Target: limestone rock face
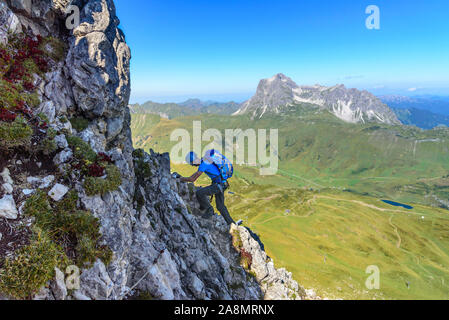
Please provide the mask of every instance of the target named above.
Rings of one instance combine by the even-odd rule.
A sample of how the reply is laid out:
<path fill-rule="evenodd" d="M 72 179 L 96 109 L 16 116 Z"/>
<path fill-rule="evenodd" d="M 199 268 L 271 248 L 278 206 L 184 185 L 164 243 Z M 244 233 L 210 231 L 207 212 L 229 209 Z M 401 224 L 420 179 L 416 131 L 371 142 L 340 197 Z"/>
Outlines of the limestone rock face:
<path fill-rule="evenodd" d="M 286 270 L 275 270 L 273 263 L 245 228 L 237 228 L 246 249 L 253 257 L 252 270 L 245 270 L 240 264 L 240 252 L 233 247 L 228 227 L 221 215 L 205 220 L 200 217 L 194 187 L 171 178 L 169 154 L 133 153 L 128 104 L 130 93 L 129 67 L 131 55 L 123 33 L 118 27 L 119 23 L 112 0 L 33 0 L 29 1 L 9 0 L 0 4 L 0 42 L 5 40 L 7 30 L 28 32 L 37 35 L 50 35 L 67 43 L 66 56 L 43 78 L 37 80 L 42 103 L 37 111 L 46 114 L 50 121 L 50 126 L 77 136 L 89 144 L 95 152 L 107 152 L 121 173 L 122 183 L 118 190 L 95 196 L 88 196 L 80 182 L 75 186 L 82 208 L 89 211 L 100 220 L 103 243 L 113 251 L 112 261 L 107 267 L 100 259 L 89 269 L 81 270 L 80 287 L 76 290 L 67 290 L 64 285 L 63 272 L 58 270 L 56 278 L 37 295 L 35 299 L 47 299 L 112 300 L 125 299 L 139 291 L 147 293 L 156 299 L 287 299 L 302 297 L 302 291 Z M 53 160 L 59 172 L 65 172 L 64 164 L 73 156 L 63 136 L 57 136 L 56 143 L 60 151 Z M 66 8 L 70 1 L 80 9 L 80 25 L 73 29 L 66 29 Z M 62 118 L 68 119 L 81 116 L 89 121 L 87 127 L 78 131 Z M 49 188 L 55 182 L 47 177 L 52 173 L 48 172 L 29 181 L 39 187 L 44 181 Z M 57 183 L 53 188 L 56 202 L 67 190 Z M 9 181 L 9 173 L 1 168 L 3 182 L 14 186 L 14 181 Z M 6 201 L 10 204 L 11 195 L 5 195 Z M 254 271 L 256 278 L 249 273 Z"/>

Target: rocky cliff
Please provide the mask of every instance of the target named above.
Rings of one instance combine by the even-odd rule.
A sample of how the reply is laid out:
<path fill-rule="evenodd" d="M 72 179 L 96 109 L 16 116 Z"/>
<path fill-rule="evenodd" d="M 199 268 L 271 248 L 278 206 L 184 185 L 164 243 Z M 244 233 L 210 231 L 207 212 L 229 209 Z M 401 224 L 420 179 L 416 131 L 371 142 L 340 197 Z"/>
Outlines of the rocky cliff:
<path fill-rule="evenodd" d="M 171 177 L 169 155 L 149 154 L 132 148 L 128 103 L 130 92 L 129 66 L 131 55 L 123 34 L 118 27 L 113 0 L 86 0 L 70 1 L 80 10 L 80 24 L 72 29 L 66 27 L 68 0 L 0 1 L 0 43 L 15 43 L 20 49 L 12 47 L 2 53 L 6 68 L 2 76 L 11 78 L 1 84 L 6 90 L 17 94 L 15 98 L 1 100 L 2 117 L 0 121 L 1 149 L 0 166 L 2 187 L 0 193 L 0 288 L 2 299 L 21 298 L 46 299 L 127 299 L 138 295 L 158 299 L 291 299 L 310 298 L 285 269 L 277 269 L 247 228 L 234 226 L 230 228 L 219 215 L 209 220 L 200 219 L 195 199 L 195 188 Z M 81 268 L 80 287 L 74 290 L 68 290 L 64 278 L 65 268 L 75 264 Z M 11 41 L 11 33 L 24 35 L 18 41 Z M 16 77 L 18 67 L 26 66 L 20 77 Z M 48 60 L 42 60 L 44 52 Z"/>

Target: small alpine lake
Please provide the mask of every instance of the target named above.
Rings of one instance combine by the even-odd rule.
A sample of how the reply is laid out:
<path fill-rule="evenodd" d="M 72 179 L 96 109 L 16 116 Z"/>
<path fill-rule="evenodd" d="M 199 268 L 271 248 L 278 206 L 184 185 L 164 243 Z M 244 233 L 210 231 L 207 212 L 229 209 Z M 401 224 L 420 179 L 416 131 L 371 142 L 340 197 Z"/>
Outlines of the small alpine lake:
<path fill-rule="evenodd" d="M 413 207 L 412 206 L 400 203 L 388 200 L 382 200 L 382 202 L 386 203 L 393 206 L 402 207 L 409 210 L 413 209 Z"/>

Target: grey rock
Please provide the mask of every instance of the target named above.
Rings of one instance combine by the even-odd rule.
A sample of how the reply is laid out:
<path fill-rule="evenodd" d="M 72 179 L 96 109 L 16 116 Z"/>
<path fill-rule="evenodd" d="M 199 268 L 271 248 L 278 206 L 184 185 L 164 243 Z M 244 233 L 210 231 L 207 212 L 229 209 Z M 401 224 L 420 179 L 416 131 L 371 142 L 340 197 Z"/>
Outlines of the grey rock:
<path fill-rule="evenodd" d="M 39 189 L 43 189 L 47 188 L 52 184 L 55 179 L 55 176 L 51 175 L 44 177 L 39 185 Z"/>
<path fill-rule="evenodd" d="M 92 300 L 92 299 L 83 294 L 78 290 L 75 290 L 72 295 L 75 300 L 86 301 Z"/>
<path fill-rule="evenodd" d="M 36 192 L 36 190 L 34 189 L 23 189 L 22 192 L 25 196 L 28 196 Z"/>
<path fill-rule="evenodd" d="M 114 284 L 111 279 L 108 273 L 104 264 L 99 260 L 98 260 L 91 269 L 87 270 L 83 270 L 81 276 L 81 280 L 82 286 L 79 292 L 90 299 L 101 300 L 106 300 L 112 298 L 114 288 Z"/>
<path fill-rule="evenodd" d="M 55 176 L 51 175 L 50 175 L 43 178 L 35 177 L 27 177 L 27 182 L 34 188 L 38 188 L 43 189 L 49 187 L 54 180 L 55 180 Z"/>
<path fill-rule="evenodd" d="M 22 27 L 20 22 L 18 18 L 3 1 L 1 2 L 0 3 L 0 43 L 6 43 L 8 30 L 14 33 L 21 31 Z"/>
<path fill-rule="evenodd" d="M 123 119 L 119 118 L 115 118 L 113 119 L 109 119 L 107 123 L 107 132 L 108 136 L 110 139 L 114 138 L 122 131 L 123 127 Z"/>
<path fill-rule="evenodd" d="M 52 280 L 51 288 L 53 293 L 56 300 L 66 300 L 67 296 L 67 289 L 65 283 L 65 276 L 63 272 L 57 268 L 55 268 L 55 278 L 53 282 Z"/>
<path fill-rule="evenodd" d="M 13 190 L 13 186 L 12 185 L 8 183 L 4 183 L 2 186 L 5 193 L 8 194 L 12 194 Z"/>
<path fill-rule="evenodd" d="M 4 183 L 7 183 L 11 185 L 14 185 L 14 183 L 10 176 L 10 172 L 8 168 L 5 167 L 3 171 L 0 174 L 0 175 L 2 178 Z"/>
<path fill-rule="evenodd" d="M 257 281 L 262 284 L 262 289 L 265 299 L 270 300 L 287 300 L 301 298 L 303 290 L 301 290 L 297 282 L 292 278 L 292 274 L 283 269 L 276 269 L 273 262 L 261 248 L 259 242 L 254 239 L 246 228 L 240 226 L 232 225 L 231 228 L 230 233 L 238 232 L 243 245 L 242 249 L 244 250 L 252 256 L 252 260 L 251 271 L 255 273 Z"/>
<path fill-rule="evenodd" d="M 31 14 L 31 10 L 32 2 L 29 0 L 10 0 L 12 8 L 16 9 L 20 11 L 24 11 L 29 15 Z"/>
<path fill-rule="evenodd" d="M 54 102 L 50 100 L 43 102 L 38 109 L 38 112 L 43 113 L 48 118 L 50 123 L 54 122 L 55 121 L 56 113 L 56 108 Z"/>
<path fill-rule="evenodd" d="M 58 147 L 58 148 L 63 149 L 68 148 L 68 143 L 64 134 L 62 134 L 57 136 L 56 136 L 54 140 Z"/>
<path fill-rule="evenodd" d="M 205 286 L 203 282 L 194 274 L 191 277 L 190 281 L 190 285 L 189 287 L 193 294 L 194 294 L 195 298 L 201 300 L 205 298 Z"/>
<path fill-rule="evenodd" d="M 41 179 L 36 177 L 27 177 L 27 181 L 32 187 L 36 187 L 41 183 Z"/>
<path fill-rule="evenodd" d="M 73 153 L 71 149 L 70 148 L 66 148 L 66 149 L 60 152 L 53 158 L 53 162 L 57 165 L 58 165 L 69 162 L 72 158 L 73 157 Z"/>
<path fill-rule="evenodd" d="M 43 286 L 39 291 L 38 293 L 34 295 L 33 300 L 41 301 L 46 300 L 55 300 L 55 299 L 49 287 L 45 286 Z"/>
<path fill-rule="evenodd" d="M 69 188 L 61 184 L 56 184 L 48 193 L 49 196 L 55 201 L 59 201 L 66 195 L 69 190 Z"/>
<path fill-rule="evenodd" d="M 4 195 L 4 197 L 0 199 L 0 217 L 2 218 L 14 220 L 17 219 L 17 215 L 18 213 L 14 199 L 12 195 L 6 194 L 8 195 Z"/>

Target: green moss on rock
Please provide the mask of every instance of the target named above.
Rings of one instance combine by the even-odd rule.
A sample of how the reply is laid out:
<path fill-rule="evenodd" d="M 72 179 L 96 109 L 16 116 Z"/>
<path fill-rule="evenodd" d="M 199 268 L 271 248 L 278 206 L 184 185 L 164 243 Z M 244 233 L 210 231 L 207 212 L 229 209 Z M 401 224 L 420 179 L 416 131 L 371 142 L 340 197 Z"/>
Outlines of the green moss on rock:
<path fill-rule="evenodd" d="M 89 120 L 86 119 L 81 117 L 74 117 L 76 118 L 72 118 L 69 120 L 73 128 L 80 132 L 84 130 L 88 127 L 89 123 Z"/>
<path fill-rule="evenodd" d="M 134 201 L 137 205 L 137 210 L 140 211 L 143 207 L 145 203 L 145 199 L 140 190 L 140 188 L 136 188 L 136 190 L 134 196 Z"/>
<path fill-rule="evenodd" d="M 84 141 L 80 138 L 75 136 L 67 136 L 67 141 L 69 145 L 72 149 L 75 157 L 79 160 L 86 160 L 92 162 L 96 161 L 97 155 L 92 149 L 89 144 Z"/>
<path fill-rule="evenodd" d="M 48 198 L 44 191 L 40 191 L 30 197 L 26 202 L 24 207 L 24 211 L 25 215 L 35 218 L 35 224 L 42 229 L 47 230 L 52 229 L 53 221 L 53 212 Z"/>
<path fill-rule="evenodd" d="M 138 179 L 144 180 L 149 178 L 152 176 L 151 167 L 149 163 L 145 161 L 145 153 L 143 149 L 137 149 L 133 151 L 134 162 L 135 166 L 135 174 Z"/>
<path fill-rule="evenodd" d="M 120 185 L 121 185 L 122 181 L 120 172 L 116 166 L 112 165 L 108 165 L 105 170 L 107 175 L 107 178 L 95 177 L 86 177 L 84 184 L 84 188 L 88 196 L 100 195 L 104 195 L 108 192 L 117 190 Z"/>
<path fill-rule="evenodd" d="M 232 244 L 234 248 L 238 251 L 240 251 L 243 246 L 243 242 L 240 236 L 240 234 L 238 230 L 236 228 L 232 233 Z"/>
<path fill-rule="evenodd" d="M 47 129 L 47 134 L 46 138 L 41 141 L 39 145 L 39 150 L 43 152 L 45 155 L 49 155 L 57 151 L 57 145 L 54 139 L 55 139 L 56 135 L 57 134 L 55 130 L 51 128 Z"/>
<path fill-rule="evenodd" d="M 132 154 L 134 158 L 144 158 L 145 151 L 142 149 L 135 149 Z"/>
<path fill-rule="evenodd" d="M 50 36 L 50 37 L 43 38 L 42 44 L 41 44 L 40 48 L 44 53 L 46 55 L 54 61 L 57 62 L 62 61 L 65 57 L 66 50 L 66 46 L 65 43 L 58 39 Z"/>
<path fill-rule="evenodd" d="M 21 146 L 25 147 L 29 145 L 31 136 L 32 136 L 33 132 L 32 128 L 28 125 L 25 119 L 21 117 L 17 117 L 14 122 L 9 123 L 7 122 L 0 122 L 0 146 L 8 148 L 12 148 L 16 147 Z"/>

